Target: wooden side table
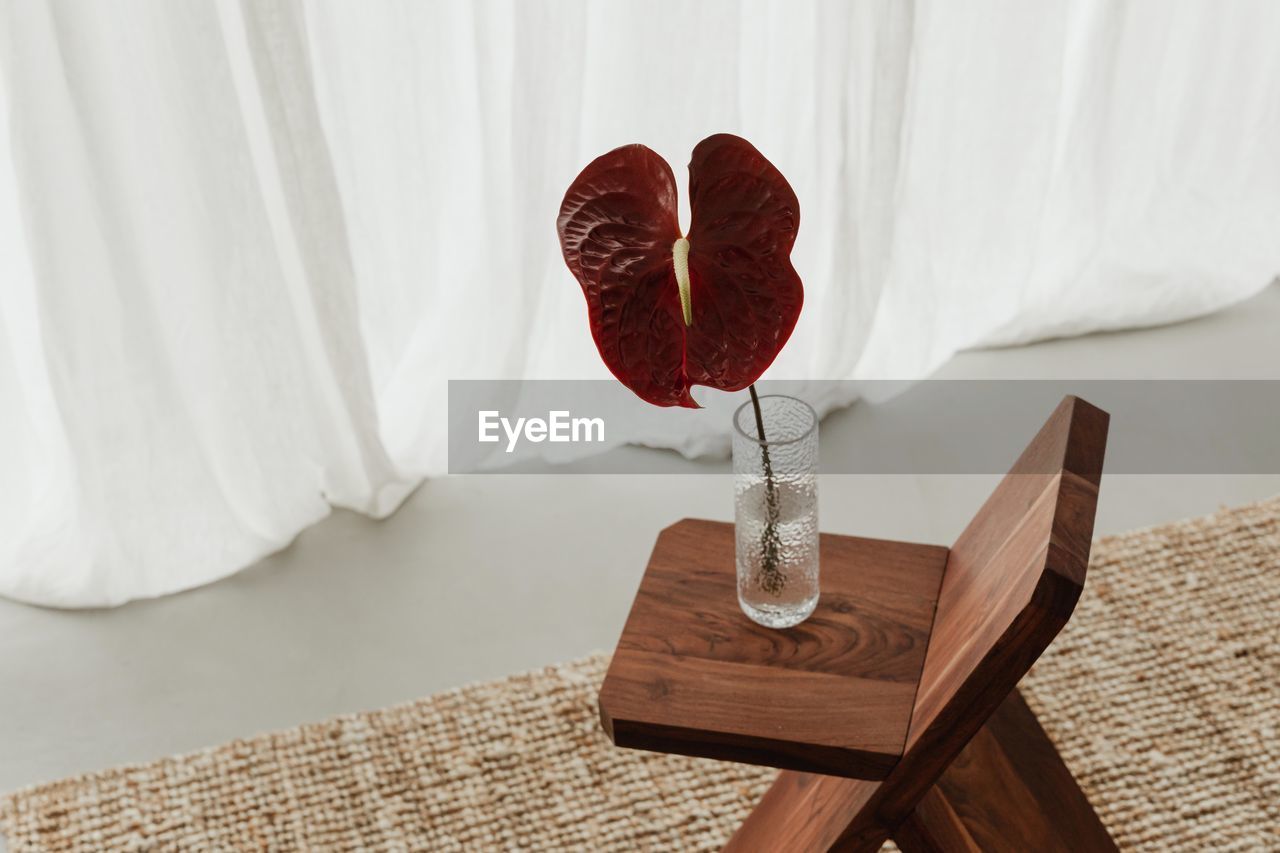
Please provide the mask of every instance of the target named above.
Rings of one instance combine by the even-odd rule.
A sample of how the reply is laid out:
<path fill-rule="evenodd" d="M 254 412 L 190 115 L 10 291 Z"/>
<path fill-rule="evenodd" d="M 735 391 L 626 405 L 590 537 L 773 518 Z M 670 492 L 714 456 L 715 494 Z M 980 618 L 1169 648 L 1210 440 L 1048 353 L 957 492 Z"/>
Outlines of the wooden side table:
<path fill-rule="evenodd" d="M 821 537 L 822 597 L 812 618 L 781 632 L 757 626 L 737 609 L 732 525 L 700 520 L 684 520 L 661 532 L 599 695 L 602 724 L 615 745 L 780 767 L 779 777 L 724 849 L 738 851 L 876 850 L 891 836 L 904 851 L 1114 851 L 1114 844 L 1015 686 L 1067 621 L 1084 584 L 1109 416 L 1082 400 L 1070 396 L 1063 401 L 951 548 L 825 534 Z"/>

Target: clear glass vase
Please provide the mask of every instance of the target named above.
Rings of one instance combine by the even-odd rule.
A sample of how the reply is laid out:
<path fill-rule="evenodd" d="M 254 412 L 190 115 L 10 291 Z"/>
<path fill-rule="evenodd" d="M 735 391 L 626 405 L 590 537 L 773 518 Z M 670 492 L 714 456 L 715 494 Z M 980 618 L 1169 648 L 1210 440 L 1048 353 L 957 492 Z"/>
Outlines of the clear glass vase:
<path fill-rule="evenodd" d="M 812 614 L 819 598 L 819 540 L 817 502 L 818 419 L 812 407 L 797 398 L 780 395 L 765 395 L 744 404 L 735 412 L 733 439 L 737 587 L 740 606 L 749 619 L 767 627 L 784 628 L 799 624 Z"/>

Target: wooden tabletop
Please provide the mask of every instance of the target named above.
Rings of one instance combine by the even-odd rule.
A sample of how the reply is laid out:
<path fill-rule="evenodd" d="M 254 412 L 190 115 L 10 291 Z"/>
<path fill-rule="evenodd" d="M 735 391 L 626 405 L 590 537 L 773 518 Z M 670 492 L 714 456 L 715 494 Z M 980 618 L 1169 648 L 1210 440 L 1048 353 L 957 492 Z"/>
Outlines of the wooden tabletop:
<path fill-rule="evenodd" d="M 599 696 L 602 724 L 616 745 L 765 765 L 861 779 L 883 779 L 902 756 L 948 549 L 944 547 L 822 534 L 820 542 L 821 596 L 815 613 L 801 625 L 780 631 L 752 623 L 739 609 L 736 594 L 733 526 L 726 523 L 687 519 L 665 529 L 659 537 Z"/>

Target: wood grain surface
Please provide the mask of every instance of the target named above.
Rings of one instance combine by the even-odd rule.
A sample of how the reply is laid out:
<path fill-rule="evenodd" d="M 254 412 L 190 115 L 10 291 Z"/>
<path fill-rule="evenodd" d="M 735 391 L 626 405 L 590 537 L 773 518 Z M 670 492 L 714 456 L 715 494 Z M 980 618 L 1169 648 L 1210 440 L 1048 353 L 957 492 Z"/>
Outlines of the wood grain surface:
<path fill-rule="evenodd" d="M 876 850 L 920 806 L 920 816 L 942 838 L 957 826 L 945 812 L 960 801 L 954 797 L 941 801 L 927 794 L 1065 624 L 1081 592 L 1087 564 L 1108 423 L 1106 413 L 1075 397 L 1063 400 L 949 552 L 904 756 L 879 783 L 784 771 L 725 849 L 730 850 Z"/>
<path fill-rule="evenodd" d="M 883 778 L 902 756 L 947 552 L 947 548 L 823 534 L 820 540 L 821 596 L 815 614 L 799 626 L 784 630 L 767 629 L 748 620 L 737 605 L 732 524 L 686 519 L 664 530 L 657 542 L 600 694 L 601 720 L 617 745 L 815 771 L 854 778 Z"/>
<path fill-rule="evenodd" d="M 1117 848 L 1050 740 L 1019 693 L 1014 690 L 892 835 L 903 853 L 1016 853 L 1032 850 L 1048 853 L 1109 853 Z"/>

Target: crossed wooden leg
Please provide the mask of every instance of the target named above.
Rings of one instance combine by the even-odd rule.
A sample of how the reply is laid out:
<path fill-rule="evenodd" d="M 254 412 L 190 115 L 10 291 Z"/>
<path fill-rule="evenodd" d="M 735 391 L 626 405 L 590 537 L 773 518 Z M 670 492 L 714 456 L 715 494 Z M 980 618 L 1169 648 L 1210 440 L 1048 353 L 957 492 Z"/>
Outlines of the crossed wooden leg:
<path fill-rule="evenodd" d="M 1074 853 L 1117 850 L 1115 845 L 1025 701 L 1015 690 L 895 827 L 886 827 L 883 815 L 869 815 L 881 802 L 877 783 L 785 771 L 729 843 L 725 850 L 876 850 L 890 835 L 905 853 L 967 853 L 971 851 L 1060 851 Z"/>

